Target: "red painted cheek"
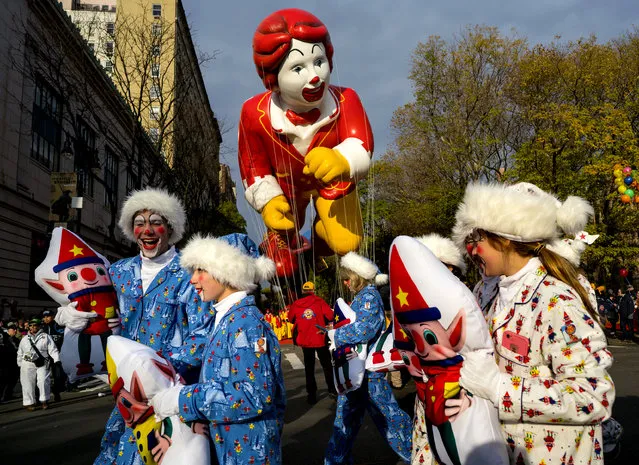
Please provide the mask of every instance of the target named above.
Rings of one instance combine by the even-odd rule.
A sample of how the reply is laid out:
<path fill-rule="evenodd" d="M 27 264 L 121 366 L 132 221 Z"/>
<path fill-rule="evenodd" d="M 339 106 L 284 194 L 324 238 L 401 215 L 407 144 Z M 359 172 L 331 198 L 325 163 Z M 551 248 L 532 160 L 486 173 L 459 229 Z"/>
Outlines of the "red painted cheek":
<path fill-rule="evenodd" d="M 140 235 L 141 235 L 142 231 L 143 231 L 143 227 L 135 227 L 134 230 L 134 234 L 136 237 Z"/>
<path fill-rule="evenodd" d="M 477 254 L 479 254 L 483 253 L 483 247 L 482 249 L 481 245 L 477 245 Z"/>
<path fill-rule="evenodd" d="M 466 244 L 466 250 L 468 255 L 472 255 L 473 248 L 473 244 Z"/>
<path fill-rule="evenodd" d="M 166 230 L 164 226 L 160 226 L 156 228 L 156 232 L 159 234 L 164 234 Z"/>

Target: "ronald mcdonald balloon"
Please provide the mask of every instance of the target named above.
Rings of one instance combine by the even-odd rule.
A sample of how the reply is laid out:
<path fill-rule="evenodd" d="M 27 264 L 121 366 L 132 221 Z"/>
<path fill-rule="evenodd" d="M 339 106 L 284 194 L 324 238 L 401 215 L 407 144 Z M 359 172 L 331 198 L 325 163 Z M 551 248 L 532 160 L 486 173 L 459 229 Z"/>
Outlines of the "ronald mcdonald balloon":
<path fill-rule="evenodd" d="M 393 319 L 395 326 L 395 346 L 402 351 L 412 375 L 421 371 L 421 380 L 416 378 L 418 397 L 425 416 L 428 445 L 417 451 L 432 453 L 431 461 L 419 458 L 426 463 L 438 463 L 443 465 L 486 464 L 508 464 L 508 456 L 496 410 L 490 402 L 481 398 L 468 396 L 459 386 L 459 372 L 463 362 L 462 355 L 470 351 L 493 348 L 485 320 L 477 303 L 469 289 L 424 245 L 417 240 L 406 236 L 400 236 L 392 242 L 389 260 L 389 270 Z M 446 412 L 445 404 L 448 399 L 457 399 L 458 411 L 454 414 Z M 413 451 L 421 448 L 415 443 Z"/>
<path fill-rule="evenodd" d="M 176 415 L 160 421 L 155 419 L 153 407 L 148 406 L 148 400 L 161 391 L 174 386 L 179 379 L 170 363 L 150 348 L 144 345 L 119 336 L 112 336 L 108 338 L 107 351 L 108 381 L 118 408 L 127 426 L 133 428 L 142 462 L 147 465 L 176 465 L 180 464 L 199 465 L 206 465 L 210 464 L 209 432 L 207 423 L 194 422 L 189 424 L 181 422 Z"/>
<path fill-rule="evenodd" d="M 93 312 L 97 314 L 82 331 L 76 331 L 66 328 L 61 352 L 61 363 L 71 382 L 84 377 L 106 372 L 105 358 L 106 340 L 112 332 L 107 320 L 117 318 L 118 301 L 107 270 L 110 263 L 105 258 L 90 247 L 78 236 L 65 228 L 57 227 L 53 231 L 47 256 L 35 271 L 36 282 L 48 293 L 50 297 L 61 305 L 75 305 L 78 311 Z"/>
<path fill-rule="evenodd" d="M 268 232 L 261 247 L 276 264 L 278 277 L 292 276 L 298 271 L 300 254 L 311 246 L 299 233 L 300 227 L 304 224 L 306 208 L 312 200 L 317 214 L 314 221 L 316 255 L 344 254 L 359 247 L 363 234 L 361 213 L 355 183 L 367 174 L 373 151 L 373 135 L 366 113 L 355 90 L 330 84 L 334 50 L 327 27 L 311 13 L 297 9 L 284 9 L 271 14 L 259 24 L 253 38 L 253 57 L 257 72 L 267 91 L 251 98 L 244 103 L 240 116 L 238 150 L 239 164 L 247 201 L 261 215 Z"/>

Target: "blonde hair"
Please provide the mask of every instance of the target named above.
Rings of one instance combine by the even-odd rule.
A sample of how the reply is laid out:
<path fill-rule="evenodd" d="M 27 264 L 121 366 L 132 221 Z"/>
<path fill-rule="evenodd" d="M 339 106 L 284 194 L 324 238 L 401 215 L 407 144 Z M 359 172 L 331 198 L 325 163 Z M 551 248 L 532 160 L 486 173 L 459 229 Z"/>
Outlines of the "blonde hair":
<path fill-rule="evenodd" d="M 530 257 L 537 256 L 540 260 L 550 275 L 563 282 L 573 288 L 578 295 L 587 312 L 593 320 L 600 324 L 598 313 L 594 309 L 590 300 L 588 292 L 579 281 L 577 268 L 564 258 L 556 253 L 548 249 L 543 241 L 527 243 L 514 241 L 506 239 L 496 234 L 482 230 L 481 234 L 485 235 L 487 241 L 498 250 L 504 251 L 509 249 L 523 257 Z"/>
<path fill-rule="evenodd" d="M 365 287 L 373 283 L 373 280 L 368 280 L 349 269 L 343 268 L 340 271 L 340 275 L 343 280 L 350 280 L 350 287 L 353 293 L 357 293 Z"/>

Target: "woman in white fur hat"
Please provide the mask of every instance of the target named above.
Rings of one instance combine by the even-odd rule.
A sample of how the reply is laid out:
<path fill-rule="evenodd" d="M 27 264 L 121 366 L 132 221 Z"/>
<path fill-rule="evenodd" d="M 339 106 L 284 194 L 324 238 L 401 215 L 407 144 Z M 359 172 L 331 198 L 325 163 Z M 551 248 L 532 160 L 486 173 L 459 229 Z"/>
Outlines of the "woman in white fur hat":
<path fill-rule="evenodd" d="M 271 259 L 259 256 L 257 246 L 245 234 L 232 234 L 220 238 L 197 236 L 189 241 L 182 252 L 180 264 L 192 272 L 191 282 L 204 302 L 215 301 L 215 320 L 205 349 L 199 383 L 187 386 L 178 385 L 156 394 L 150 401 L 157 415 L 164 418 L 179 414 L 181 421 L 208 420 L 219 463 L 228 463 L 228 457 L 232 455 L 234 464 L 269 463 L 273 465 L 281 464 L 281 436 L 284 418 L 285 390 L 281 366 L 279 342 L 255 304 L 254 297 L 247 294 L 256 288 L 256 283 L 274 276 L 275 266 Z"/>
<path fill-rule="evenodd" d="M 411 438 L 412 426 L 410 417 L 399 406 L 386 379 L 385 373 L 367 372 L 359 389 L 338 396 L 337 407 L 332 436 L 326 452 L 325 465 L 332 465 L 353 463 L 352 448 L 367 409 L 378 429 L 393 449 L 404 461 L 409 462 L 411 454 Z M 361 344 L 372 344 L 379 336 L 384 329 L 385 321 L 382 299 L 376 287 L 388 283 L 388 275 L 380 274 L 377 266 L 370 260 L 354 252 L 349 252 L 340 259 L 342 281 L 354 296 L 350 305 L 357 316 L 356 321 L 328 332 L 333 347 Z"/>
<path fill-rule="evenodd" d="M 580 284 L 575 266 L 549 248 L 559 239 L 559 230 L 568 231 L 588 217 L 592 207 L 583 199 L 571 196 L 564 202 L 530 185 L 470 184 L 458 209 L 453 236 L 459 245 L 465 245 L 467 252 L 486 277 L 499 276 L 498 292 L 488 311 L 487 317 L 497 356 L 477 352 L 466 355 L 459 384 L 473 394 L 492 401 L 502 422 L 512 464 L 567 463 L 590 464 L 602 459 L 601 422 L 610 416 L 614 395 L 614 386 L 607 372 L 612 362 L 604 334 L 585 288 Z"/>

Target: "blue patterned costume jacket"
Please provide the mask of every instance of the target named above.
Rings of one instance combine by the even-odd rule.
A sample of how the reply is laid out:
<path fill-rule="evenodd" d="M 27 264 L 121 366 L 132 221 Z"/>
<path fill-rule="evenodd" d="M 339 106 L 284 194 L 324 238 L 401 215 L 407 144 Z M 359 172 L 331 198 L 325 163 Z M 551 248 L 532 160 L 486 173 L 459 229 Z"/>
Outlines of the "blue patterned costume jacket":
<path fill-rule="evenodd" d="M 325 461 L 326 465 L 341 464 L 353 464 L 353 459 L 351 453 L 355 438 L 360 428 L 367 410 L 382 435 L 397 454 L 405 461 L 410 462 L 412 423 L 410 416 L 400 408 L 383 373 L 366 371 L 361 388 L 343 395 L 339 395 L 332 436 L 329 442 Z M 370 346 L 383 331 L 385 322 L 382 299 L 376 288 L 371 285 L 361 290 L 354 299 L 350 307 L 358 314 L 355 322 L 338 328 L 335 332 L 334 339 L 337 347 L 352 344 L 366 343 Z"/>
<path fill-rule="evenodd" d="M 219 463 L 228 465 L 251 464 L 260 465 L 264 464 L 281 465 L 281 436 L 284 422 L 285 390 L 281 366 L 281 355 L 278 340 L 254 303 L 254 296 L 247 296 L 230 308 L 210 335 L 210 339 L 203 353 L 204 360 L 199 383 L 183 388 L 179 397 L 180 417 L 183 421 L 206 420 L 211 421 L 211 436 L 215 446 Z"/>
<path fill-rule="evenodd" d="M 201 364 L 200 356 L 208 330 L 214 319 L 213 307 L 201 301 L 190 282 L 190 275 L 187 270 L 180 267 L 178 253 L 171 262 L 160 271 L 144 293 L 141 278 L 141 256 L 137 256 L 121 260 L 110 266 L 110 275 L 118 296 L 121 321 L 121 336 L 145 344 L 170 359 L 175 368 L 188 380 L 197 379 Z M 95 461 L 95 465 L 125 465 L 142 464 L 131 429 L 125 427 L 124 421 L 116 406 L 107 422 L 106 430 L 102 440 L 100 453 Z"/>

